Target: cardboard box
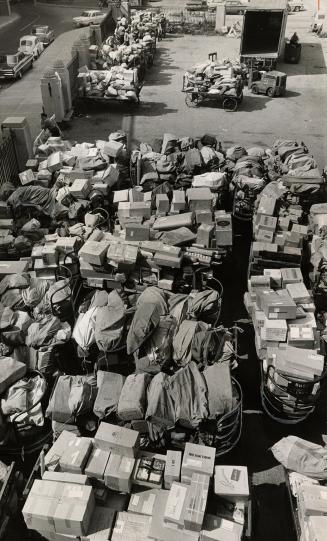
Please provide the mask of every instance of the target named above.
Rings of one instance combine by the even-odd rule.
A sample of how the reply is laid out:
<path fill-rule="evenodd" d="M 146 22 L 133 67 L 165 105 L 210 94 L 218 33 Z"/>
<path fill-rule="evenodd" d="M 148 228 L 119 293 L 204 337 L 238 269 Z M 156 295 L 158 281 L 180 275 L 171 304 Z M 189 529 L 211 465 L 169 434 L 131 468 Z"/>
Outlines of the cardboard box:
<path fill-rule="evenodd" d="M 115 158 L 123 149 L 123 144 L 119 142 L 112 140 L 111 140 L 107 142 L 106 141 L 103 147 L 103 151 L 107 156 Z"/>
<path fill-rule="evenodd" d="M 164 489 L 170 489 L 174 481 L 179 482 L 180 478 L 181 471 L 182 455 L 181 451 L 168 450 L 166 456 L 166 464 L 164 474 Z"/>
<path fill-rule="evenodd" d="M 156 197 L 156 208 L 158 213 L 165 213 L 169 212 L 170 205 L 169 200 L 167 194 L 157 194 Z"/>
<path fill-rule="evenodd" d="M 169 523 L 164 520 L 164 515 L 168 498 L 169 492 L 163 490 L 159 492 L 154 505 L 153 515 L 150 528 L 149 535 L 150 538 L 162 541 L 199 541 L 199 536 L 198 532 L 193 532 L 188 530 L 182 525 L 170 522 Z"/>
<path fill-rule="evenodd" d="M 109 242 L 105 241 L 101 241 L 97 242 L 95 241 L 87 240 L 79 251 L 78 255 L 85 261 L 93 265 L 100 266 L 104 264 L 106 260 L 106 257 L 109 245 Z"/>
<path fill-rule="evenodd" d="M 50 243 L 44 245 L 41 252 L 42 258 L 43 261 L 45 265 L 57 265 L 58 263 L 58 252 L 56 249 L 56 243 Z"/>
<path fill-rule="evenodd" d="M 172 201 L 172 205 L 173 205 L 175 210 L 179 212 L 180 211 L 184 211 L 186 206 L 185 193 L 183 190 L 175 190 L 173 192 Z"/>
<path fill-rule="evenodd" d="M 261 330 L 262 332 L 264 329 L 265 333 L 264 334 L 261 332 L 261 339 L 269 341 L 276 341 L 285 342 L 287 338 L 288 328 L 286 320 L 270 320 L 265 318 L 264 324 Z"/>
<path fill-rule="evenodd" d="M 149 225 L 138 224 L 134 223 L 128 223 L 130 224 L 126 224 L 126 240 L 129 241 L 148 241 L 149 239 L 150 233 L 150 229 Z"/>
<path fill-rule="evenodd" d="M 88 460 L 90 453 L 92 449 L 92 443 L 90 439 L 82 437 L 78 437 L 69 443 L 61 458 L 59 462 L 61 471 L 75 473 L 84 473 L 84 469 Z"/>
<path fill-rule="evenodd" d="M 193 216 L 194 218 L 193 212 L 188 212 L 181 214 L 177 215 L 160 217 L 156 219 L 153 225 L 153 229 L 160 231 L 165 231 L 173 229 L 177 229 L 181 227 L 192 227 L 193 223 Z"/>
<path fill-rule="evenodd" d="M 86 536 L 83 536 L 79 541 L 106 541 L 111 538 L 111 537 L 115 522 L 117 513 L 115 510 L 105 506 L 96 505 L 93 512 L 89 528 Z"/>
<path fill-rule="evenodd" d="M 246 466 L 226 466 L 215 466 L 214 487 L 214 493 L 228 500 L 233 501 L 248 500 L 249 496 L 249 490 L 248 471 Z"/>
<path fill-rule="evenodd" d="M 198 244 L 207 248 L 211 246 L 213 236 L 214 232 L 214 226 L 212 225 L 205 224 L 201 224 L 198 229 L 197 234 L 197 244 Z"/>
<path fill-rule="evenodd" d="M 242 537 L 243 530 L 243 526 L 234 522 L 218 517 L 208 514 L 204 520 L 203 528 L 201 532 L 200 539 L 202 541 L 241 541 Z"/>
<path fill-rule="evenodd" d="M 198 210 L 195 212 L 196 218 L 196 222 L 198 225 L 203 224 L 213 225 L 213 216 L 212 211 L 206 210 Z"/>
<path fill-rule="evenodd" d="M 159 266 L 161 266 L 173 268 L 180 268 L 182 264 L 183 259 L 182 257 L 178 257 L 171 255 L 163 255 L 157 252 L 154 256 L 154 262 Z"/>
<path fill-rule="evenodd" d="M 255 228 L 258 230 L 265 230 L 270 231 L 274 233 L 277 225 L 277 218 L 273 216 L 263 215 L 257 214 Z"/>
<path fill-rule="evenodd" d="M 49 450 L 45 457 L 45 465 L 47 469 L 51 471 L 55 471 L 59 469 L 59 463 L 60 459 L 67 448 L 70 444 L 70 443 L 75 441 L 77 437 L 76 435 L 68 431 L 64 430 L 53 444 Z"/>
<path fill-rule="evenodd" d="M 75 237 L 59 237 L 56 242 L 56 250 L 60 253 L 69 254 L 67 253 L 73 252 L 76 250 L 78 243 L 78 239 Z"/>
<path fill-rule="evenodd" d="M 58 170 L 60 170 L 63 164 L 63 157 L 61 152 L 55 152 L 50 155 L 47 159 L 47 166 L 46 168 L 52 173 Z"/>
<path fill-rule="evenodd" d="M 215 449 L 211 447 L 191 443 L 187 442 L 185 446 L 181 471 L 181 477 L 182 483 L 190 484 L 192 475 L 194 473 L 202 473 L 211 476 L 213 475 L 215 458 Z"/>
<path fill-rule="evenodd" d="M 103 422 L 101 422 L 94 438 L 95 447 L 99 448 L 106 451 L 110 451 L 123 454 L 127 457 L 135 458 L 139 450 L 140 436 L 137 431 Z"/>
<path fill-rule="evenodd" d="M 244 525 L 246 516 L 246 512 L 247 502 L 241 501 L 235 501 L 231 502 L 223 498 L 216 498 L 214 505 L 212 506 L 215 512 L 213 514 L 218 517 L 226 519 L 239 524 Z"/>
<path fill-rule="evenodd" d="M 104 474 L 104 479 L 105 485 L 111 489 L 124 492 L 129 493 L 131 492 L 132 482 L 132 478 L 135 465 L 135 459 L 130 457 L 125 456 L 111 452 Z"/>
<path fill-rule="evenodd" d="M 215 211 L 215 228 L 216 242 L 217 246 L 232 246 L 233 242 L 233 238 L 232 219 L 231 214 L 224 211 Z"/>
<path fill-rule="evenodd" d="M 88 479 L 87 475 L 79 474 L 75 474 L 63 472 L 49 471 L 45 471 L 42 478 L 43 481 L 50 481 L 55 482 L 75 484 L 88 485 L 90 484 L 90 480 Z"/>
<path fill-rule="evenodd" d="M 291 376 L 297 376 L 310 381 L 316 376 L 320 376 L 324 367 L 324 357 L 316 352 L 315 350 L 295 348 L 287 344 L 283 345 L 277 348 L 268 348 L 267 353 L 267 362 L 285 374 Z"/>
<path fill-rule="evenodd" d="M 78 536 L 86 535 L 89 528 L 95 505 L 95 503 L 92 491 L 88 500 L 77 499 L 76 496 L 69 499 L 61 499 L 55 510 L 53 517 L 55 526 L 55 531 L 59 533 Z M 82 487 L 85 488 L 92 488 L 90 487 Z"/>
<path fill-rule="evenodd" d="M 5 276 L 7 275 L 14 274 L 21 274 L 27 271 L 29 267 L 29 261 L 25 261 L 22 260 L 18 261 L 1 261 L 0 264 L 0 279 Z"/>
<path fill-rule="evenodd" d="M 184 527 L 184 516 L 186 508 L 187 497 L 190 486 L 176 482 L 173 482 L 169 492 L 164 513 L 164 521 L 169 523 L 173 523 Z"/>
<path fill-rule="evenodd" d="M 276 197 L 272 197 L 264 194 L 260 196 L 259 205 L 257 211 L 258 214 L 262 214 L 266 215 L 273 216 L 275 210 L 276 202 Z"/>
<path fill-rule="evenodd" d="M 129 272 L 133 270 L 136 264 L 139 251 L 137 246 L 132 246 L 118 243 L 116 244 L 111 244 L 108 249 L 107 254 L 107 262 L 111 265 L 117 268 L 119 272 Z"/>
<path fill-rule="evenodd" d="M 20 173 L 19 174 L 19 178 L 22 186 L 28 185 L 29 184 L 33 184 L 36 179 L 35 174 L 31 169 L 28 169 Z"/>
<path fill-rule="evenodd" d="M 140 189 L 133 188 L 129 190 L 129 201 L 132 202 L 143 202 L 144 200 L 144 192 Z"/>
<path fill-rule="evenodd" d="M 208 496 L 209 488 L 209 477 L 201 474 L 192 474 L 191 484 L 188 489 L 186 500 L 184 516 L 184 527 L 190 530 L 200 532 L 204 519 Z"/>
<path fill-rule="evenodd" d="M 295 283 L 299 283 L 303 281 L 303 277 L 300 268 L 294 267 L 296 268 L 282 268 L 281 270 L 282 280 L 282 284 L 283 288 L 285 288 L 287 284 Z"/>
<path fill-rule="evenodd" d="M 133 513 L 120 512 L 117 517 L 115 526 L 112 534 L 111 541 L 149 541 L 149 533 L 151 521 L 151 517 L 144 515 L 137 514 Z"/>
<path fill-rule="evenodd" d="M 129 190 L 127 189 L 123 190 L 115 190 L 113 194 L 113 203 L 125 202 L 129 202 Z"/>
<path fill-rule="evenodd" d="M 151 516 L 153 515 L 154 504 L 159 493 L 159 489 L 143 489 L 137 490 L 134 488 L 129 501 L 128 512 L 132 512 L 137 514 L 141 514 Z"/>
<path fill-rule="evenodd" d="M 291 326 L 289 330 L 288 339 L 288 344 L 292 346 L 301 348 L 310 349 L 314 349 L 315 341 L 314 330 L 310 327 Z"/>
<path fill-rule="evenodd" d="M 307 526 L 309 533 L 309 541 L 323 541 L 326 539 L 327 525 L 327 517 L 323 516 L 309 516 L 307 520 Z"/>
<path fill-rule="evenodd" d="M 296 319 L 296 304 L 291 298 L 286 290 L 278 290 L 274 292 L 270 292 L 264 291 L 260 293 L 260 300 L 262 309 L 268 319 Z"/>
<path fill-rule="evenodd" d="M 163 483 L 164 472 L 166 463 L 166 456 L 161 454 L 154 453 L 143 451 L 138 454 L 136 461 L 135 468 L 133 476 L 133 484 L 144 486 L 151 488 L 161 488 Z"/>
<path fill-rule="evenodd" d="M 303 517 L 314 516 L 327 516 L 327 487 L 315 485 L 305 485 L 305 484 L 301 486 L 298 497 L 298 502 L 299 508 Z"/>
<path fill-rule="evenodd" d="M 266 243 L 272 243 L 273 241 L 274 233 L 271 231 L 266 230 L 262 229 L 259 229 L 256 233 L 255 237 L 257 241 L 260 241 Z"/>
<path fill-rule="evenodd" d="M 92 188 L 92 184 L 90 179 L 82 178 L 78 178 L 76 179 L 75 179 L 72 185 L 69 189 L 70 192 L 75 198 L 80 199 L 86 199 L 88 196 Z"/>
<path fill-rule="evenodd" d="M 94 448 L 91 453 L 88 460 L 87 464 L 85 468 L 85 474 L 86 476 L 102 480 L 104 479 L 104 474 L 110 455 L 110 451 L 104 451 L 98 448 Z"/>
<path fill-rule="evenodd" d="M 119 178 L 119 171 L 116 163 L 112 164 L 109 164 L 109 165 L 105 171 L 103 171 L 102 180 L 102 182 L 106 184 L 109 188 L 110 187 L 114 186 L 117 182 Z"/>
<path fill-rule="evenodd" d="M 54 514 L 58 505 L 58 499 L 44 496 L 40 496 L 30 493 L 28 496 L 22 511 L 25 523 L 28 529 L 55 532 Z"/>
<path fill-rule="evenodd" d="M 281 270 L 279 269 L 264 269 L 264 276 L 269 277 L 270 279 L 271 286 L 272 288 L 276 288 L 278 289 L 282 287 L 282 281 Z"/>
<path fill-rule="evenodd" d="M 303 282 L 298 282 L 300 283 L 292 283 L 286 284 L 286 289 L 288 292 L 290 296 L 294 301 L 297 304 L 307 303 L 311 302 L 312 298 L 308 291 Z"/>
<path fill-rule="evenodd" d="M 203 187 L 205 188 L 189 188 L 186 193 L 190 211 L 202 210 L 211 210 L 213 202 L 213 195 L 209 188 Z"/>
<path fill-rule="evenodd" d="M 182 246 L 190 243 L 195 241 L 197 237 L 195 233 L 192 232 L 189 228 L 185 227 L 181 227 L 173 230 L 166 231 L 161 235 L 160 240 L 164 243 L 170 246 Z M 172 255 L 171 253 L 167 255 Z"/>

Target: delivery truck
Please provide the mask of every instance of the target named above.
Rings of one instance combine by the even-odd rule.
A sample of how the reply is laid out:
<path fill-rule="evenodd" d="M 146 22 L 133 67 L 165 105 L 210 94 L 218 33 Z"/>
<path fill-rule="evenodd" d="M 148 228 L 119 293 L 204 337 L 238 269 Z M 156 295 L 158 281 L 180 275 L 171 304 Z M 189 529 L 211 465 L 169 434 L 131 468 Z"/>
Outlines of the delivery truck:
<path fill-rule="evenodd" d="M 285 43 L 285 32 L 288 12 L 286 0 L 257 0 L 254 2 L 250 3 L 244 14 L 244 18 L 241 38 L 240 51 L 241 61 L 248 65 L 249 68 L 259 66 L 263 69 L 275 69 L 279 58 L 283 56 Z"/>

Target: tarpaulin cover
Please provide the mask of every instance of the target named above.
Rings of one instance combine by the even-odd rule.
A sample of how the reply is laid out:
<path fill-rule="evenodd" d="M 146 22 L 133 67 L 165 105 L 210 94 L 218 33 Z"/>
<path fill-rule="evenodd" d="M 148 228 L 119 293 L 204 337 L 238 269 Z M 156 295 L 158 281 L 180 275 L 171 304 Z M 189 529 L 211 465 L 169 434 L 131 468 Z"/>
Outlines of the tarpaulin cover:
<path fill-rule="evenodd" d="M 136 305 L 136 310 L 127 337 L 127 353 L 130 354 L 136 351 L 153 330 L 158 326 L 160 320 L 160 316 L 167 314 L 167 307 L 163 292 L 158 287 L 149 287 L 144 290 L 138 299 Z"/>
<path fill-rule="evenodd" d="M 97 375 L 97 381 L 98 393 L 95 401 L 93 410 L 96 416 L 101 419 L 117 411 L 118 404 L 121 392 L 126 378 L 120 374 L 98 370 Z"/>
<path fill-rule="evenodd" d="M 123 301 L 117 291 L 113 290 L 108 297 L 108 305 L 98 308 L 95 325 L 95 338 L 98 348 L 102 351 L 108 351 L 113 348 L 115 344 L 120 338 L 123 332 L 126 315 L 126 310 Z"/>
<path fill-rule="evenodd" d="M 148 405 L 146 415 L 146 419 L 155 425 L 159 425 L 168 428 L 173 428 L 178 420 L 184 426 L 191 428 L 195 428 L 200 424 L 201 420 L 208 416 L 208 405 L 206 397 L 206 386 L 202 376 L 197 368 L 195 363 L 191 361 L 186 367 L 182 368 L 172 376 L 161 373 L 157 374 L 150 383 L 148 393 Z"/>
<path fill-rule="evenodd" d="M 65 375 L 59 377 L 50 400 L 47 410 L 47 415 L 52 417 L 52 419 L 61 423 L 72 422 L 77 416 L 92 412 L 97 393 L 96 379 L 93 375 L 81 376 L 83 375 L 73 376 Z"/>
<path fill-rule="evenodd" d="M 56 207 L 55 192 L 54 190 L 43 187 L 35 186 L 29 186 L 25 187 L 20 187 L 16 189 L 14 193 L 12 193 L 8 199 L 7 204 L 15 208 L 19 205 L 32 205 L 37 207 L 50 216 L 54 216 Z"/>
<path fill-rule="evenodd" d="M 327 448 L 302 439 L 295 436 L 288 436 L 283 438 L 272 447 L 271 450 L 274 456 L 286 469 L 294 471 L 304 475 L 318 479 L 327 479 Z"/>
<path fill-rule="evenodd" d="M 118 404 L 118 415 L 123 421 L 139 420 L 144 418 L 146 407 L 146 399 L 147 389 L 152 377 L 145 373 L 140 373 L 138 374 L 132 374 L 127 377 L 121 392 Z"/>

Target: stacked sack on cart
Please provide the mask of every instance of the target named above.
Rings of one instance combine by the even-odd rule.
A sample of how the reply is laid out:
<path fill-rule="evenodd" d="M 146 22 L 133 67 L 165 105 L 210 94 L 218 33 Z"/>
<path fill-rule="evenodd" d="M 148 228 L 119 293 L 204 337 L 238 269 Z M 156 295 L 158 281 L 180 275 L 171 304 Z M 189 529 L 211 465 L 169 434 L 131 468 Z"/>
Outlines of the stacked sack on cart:
<path fill-rule="evenodd" d="M 248 291 L 245 295 L 245 304 L 253 321 L 257 354 L 263 362 L 263 403 L 273 417 L 281 419 L 280 414 L 294 422 L 301 420 L 313 411 L 320 391 L 320 384 L 325 372 L 325 349 L 323 339 L 326 325 L 316 313 L 315 294 L 306 287 L 310 263 L 308 259 L 308 240 L 313 233 L 322 232 L 319 226 L 324 205 L 312 205 L 318 193 L 322 194 L 324 189 L 323 177 L 318 177 L 316 163 L 303 146 L 284 141 L 274 144 L 275 154 L 272 158 L 279 166 L 275 170 L 279 178 L 268 183 L 257 198 L 253 226 L 254 241 L 251 248 L 249 271 Z M 311 242 L 311 262 L 314 266 L 313 275 L 317 276 L 322 254 L 319 249 L 322 245 L 319 238 Z M 308 226 L 308 208 L 312 208 L 310 230 Z M 302 164 L 293 169 L 291 164 L 298 160 Z"/>
<path fill-rule="evenodd" d="M 99 419 L 110 419 L 139 431 L 143 436 L 160 446 L 167 441 L 175 438 L 180 442 L 192 436 L 198 438 L 201 431 L 210 445 L 215 443 L 215 431 L 210 435 L 208 428 L 199 426 L 206 420 L 213 428 L 222 416 L 229 413 L 239 405 L 238 389 L 231 383 L 230 362 L 233 355 L 232 335 L 223 328 L 217 328 L 221 299 L 217 291 L 209 289 L 194 292 L 190 295 L 168 293 L 156 286 L 149 286 L 141 291 L 114 290 L 108 293 L 102 289 L 88 296 L 80 307 L 72 335 L 83 365 L 89 372 L 95 364 L 98 368 L 96 379 L 92 376 L 59 376 L 47 411 L 54 422 L 75 425 L 81 413 L 94 413 Z M 82 393 L 80 397 L 81 403 L 73 399 L 63 400 L 63 396 L 71 396 L 76 382 Z"/>
<path fill-rule="evenodd" d="M 138 69 L 127 69 L 122 65 L 112 67 L 108 69 L 100 70 L 84 68 L 80 68 L 78 77 L 79 85 L 79 91 L 82 97 L 117 99 L 123 101 L 132 101 L 137 102 L 139 93 L 138 73 Z"/>
<path fill-rule="evenodd" d="M 244 69 L 241 63 L 233 63 L 227 59 L 221 62 L 213 62 L 209 61 L 203 64 L 197 65 L 187 71 L 184 76 L 184 90 L 190 91 L 195 91 L 199 89 L 205 89 L 210 94 L 216 94 L 237 95 L 243 86 L 242 82 L 242 78 L 244 75 Z"/>
<path fill-rule="evenodd" d="M 1 279 L 0 286 L 0 341 L 1 355 L 0 360 L 1 372 L 0 383 L 1 413 L 5 423 L 19 421 L 20 425 L 24 424 L 42 426 L 44 422 L 42 410 L 40 402 L 46 390 L 46 383 L 58 368 L 56 357 L 61 347 L 68 343 L 71 337 L 72 330 L 70 325 L 56 309 L 65 301 L 70 294 L 69 284 L 64 280 L 55 281 L 39 280 L 28 271 L 28 263 L 25 262 L 25 271 L 18 274 L 8 274 Z M 15 266 L 16 262 L 7 262 L 8 272 L 11 264 Z M 35 407 L 30 409 L 34 403 Z"/>

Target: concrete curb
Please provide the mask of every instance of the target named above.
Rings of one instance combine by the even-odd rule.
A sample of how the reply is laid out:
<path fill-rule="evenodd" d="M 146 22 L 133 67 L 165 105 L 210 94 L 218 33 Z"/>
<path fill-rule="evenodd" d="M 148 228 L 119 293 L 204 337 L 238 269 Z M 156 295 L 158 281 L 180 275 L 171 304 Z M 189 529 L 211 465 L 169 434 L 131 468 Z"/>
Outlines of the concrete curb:
<path fill-rule="evenodd" d="M 10 19 L 2 23 L 0 21 L 0 29 L 2 29 L 16 21 L 21 18 L 19 14 L 15 13 L 13 13 Z"/>

